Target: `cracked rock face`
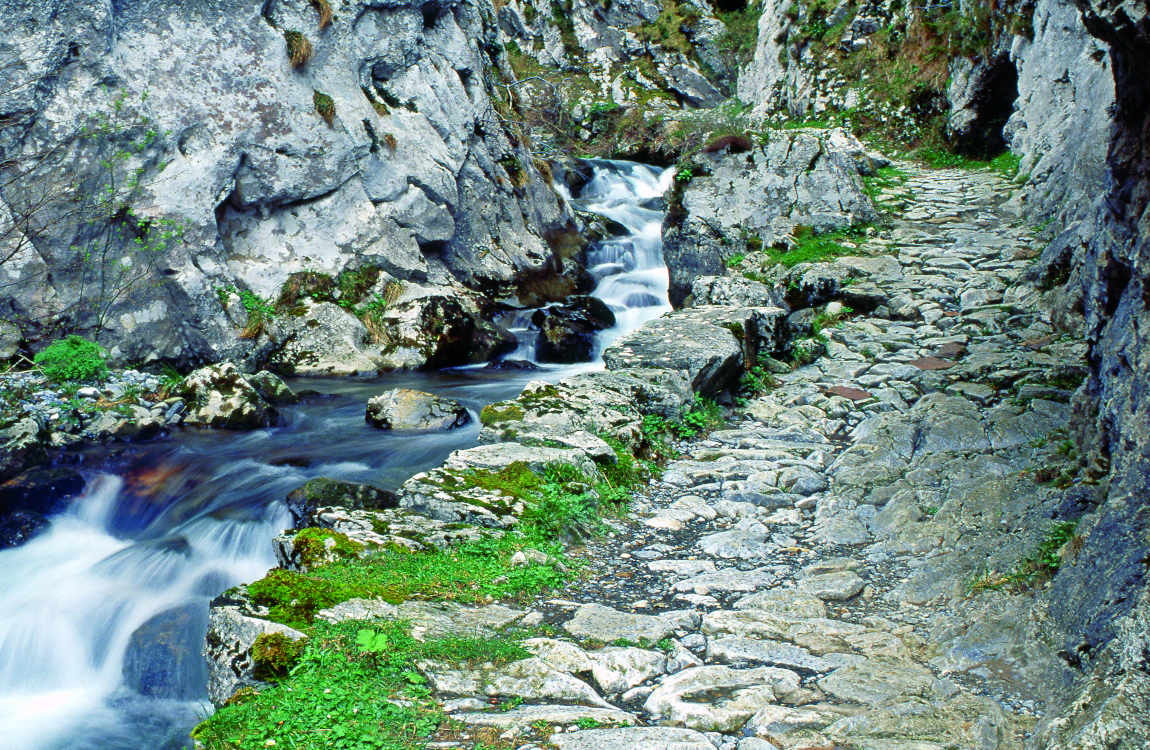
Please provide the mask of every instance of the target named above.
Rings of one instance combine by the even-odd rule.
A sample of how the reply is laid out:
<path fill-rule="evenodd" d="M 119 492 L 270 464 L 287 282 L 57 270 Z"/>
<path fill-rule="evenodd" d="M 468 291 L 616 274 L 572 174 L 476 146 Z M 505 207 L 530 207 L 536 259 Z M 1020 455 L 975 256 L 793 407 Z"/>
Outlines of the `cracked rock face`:
<path fill-rule="evenodd" d="M 333 276 L 346 269 L 374 266 L 392 278 L 440 287 L 497 288 L 548 268 L 554 258 L 542 234 L 567 224 L 567 214 L 526 150 L 508 137 L 493 107 L 492 50 L 501 47 L 493 9 L 485 0 L 444 0 L 426 4 L 343 3 L 330 26 L 321 31 L 315 9 L 306 4 L 140 3 L 98 7 L 85 2 L 6 3 L 6 17 L 19 32 L 0 56 L 0 62 L 19 79 L 0 96 L 0 110 L 11 125 L 3 136 L 5 182 L 47 153 L 48 161 L 18 182 L 21 191 L 5 191 L 3 208 L 22 217 L 42 195 L 49 204 L 26 226 L 25 244 L 0 272 L 9 290 L 4 309 L 25 320 L 78 312 L 82 331 L 96 322 L 71 304 L 95 269 L 79 261 L 75 249 L 109 224 L 67 211 L 74 189 L 86 195 L 106 184 L 100 161 L 127 143 L 148 142 L 123 170 L 140 170 L 139 186 L 116 197 L 136 212 L 134 230 L 109 235 L 116 264 L 125 256 L 146 279 L 109 306 L 102 338 L 116 359 L 206 359 L 248 356 L 250 348 L 217 296 L 218 289 L 237 288 L 273 301 L 290 274 L 308 270 Z M 180 238 L 146 257 L 133 255 L 132 233 L 162 220 L 180 226 Z M 289 60 L 283 30 L 297 30 L 309 40 L 314 54 L 296 67 Z M 116 121 L 117 136 L 86 138 L 81 131 L 100 112 Z M 317 91 L 331 98 L 330 124 L 317 110 Z M 40 329 L 30 323 L 23 336 L 35 341 Z M 118 115 L 112 110 L 120 88 L 124 95 Z M 76 181 L 61 186 L 61 173 Z"/>
<path fill-rule="evenodd" d="M 691 291 L 696 277 L 726 275 L 728 258 L 748 252 L 747 236 L 757 236 L 767 248 L 781 241 L 800 224 L 821 233 L 877 217 L 870 200 L 863 194 L 856 155 L 863 152 L 862 146 L 844 133 L 820 134 L 790 131 L 774 134 L 766 145 L 754 145 L 748 153 L 731 154 L 724 151 L 699 155 L 698 173 L 682 188 L 681 206 L 671 208 L 663 228 L 664 254 L 670 273 L 670 298 L 673 305 L 680 306 Z"/>

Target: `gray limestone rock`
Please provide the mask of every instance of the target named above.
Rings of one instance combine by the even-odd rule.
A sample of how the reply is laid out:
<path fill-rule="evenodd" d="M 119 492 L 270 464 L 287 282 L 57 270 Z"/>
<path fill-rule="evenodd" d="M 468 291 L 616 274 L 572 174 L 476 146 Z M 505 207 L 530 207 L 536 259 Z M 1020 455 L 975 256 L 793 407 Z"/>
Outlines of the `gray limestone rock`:
<path fill-rule="evenodd" d="M 551 742 L 560 750 L 671 750 L 715 750 L 715 746 L 702 733 L 688 729 L 665 727 L 629 727 L 612 729 L 595 729 L 552 735 Z"/>
<path fill-rule="evenodd" d="M 800 680 L 797 674 L 788 670 L 769 667 L 741 670 L 723 666 L 711 665 L 684 670 L 664 678 L 644 704 L 644 709 L 652 715 L 672 724 L 705 731 L 737 732 L 748 719 L 764 705 L 790 701 L 800 695 Z"/>
<path fill-rule="evenodd" d="M 670 273 L 670 297 L 673 304 L 682 304 L 697 277 L 725 275 L 727 260 L 735 254 L 748 252 L 745 237 L 756 234 L 767 247 L 783 241 L 798 224 L 825 231 L 874 218 L 875 212 L 863 191 L 856 164 L 850 154 L 827 136 L 790 131 L 772 134 L 768 144 L 754 147 L 747 155 L 701 154 L 699 171 L 706 173 L 695 177 L 683 188 L 678 206 L 673 204 L 664 225 L 664 253 Z"/>
<path fill-rule="evenodd" d="M 249 429 L 273 425 L 278 419 L 277 412 L 247 380 L 233 363 L 224 363 L 217 365 L 201 368 L 188 375 L 181 384 L 181 394 L 188 404 L 188 411 L 184 420 L 187 425 L 234 429 Z"/>
<path fill-rule="evenodd" d="M 213 704 L 220 707 L 241 687 L 255 686 L 260 684 L 254 677 L 254 662 L 251 649 L 257 637 L 266 633 L 278 633 L 294 640 L 305 638 L 304 634 L 289 627 L 246 614 L 242 607 L 231 605 L 213 604 L 209 616 L 209 623 L 203 653 L 208 665 L 208 695 Z"/>
<path fill-rule="evenodd" d="M 445 431 L 464 426 L 472 420 L 468 411 L 456 401 L 413 389 L 393 389 L 370 399 L 367 404 L 365 418 L 368 424 L 380 429 L 404 432 Z"/>
<path fill-rule="evenodd" d="M 634 641 L 641 638 L 655 642 L 674 633 L 675 627 L 675 620 L 668 617 L 626 613 L 598 604 L 584 604 L 577 609 L 574 616 L 563 625 L 564 629 L 573 636 L 577 638 L 609 643 L 622 639 Z"/>

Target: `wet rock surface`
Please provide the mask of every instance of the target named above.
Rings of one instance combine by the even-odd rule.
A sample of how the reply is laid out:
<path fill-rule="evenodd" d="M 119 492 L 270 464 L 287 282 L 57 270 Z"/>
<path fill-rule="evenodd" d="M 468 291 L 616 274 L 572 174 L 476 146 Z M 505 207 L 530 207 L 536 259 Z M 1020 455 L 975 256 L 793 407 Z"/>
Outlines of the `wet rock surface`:
<path fill-rule="evenodd" d="M 456 401 L 439 397 L 429 393 L 408 389 L 393 389 L 370 399 L 367 404 L 365 416 L 366 422 L 376 428 L 401 432 L 422 432 L 451 430 L 465 425 L 472 420 L 468 411 Z"/>

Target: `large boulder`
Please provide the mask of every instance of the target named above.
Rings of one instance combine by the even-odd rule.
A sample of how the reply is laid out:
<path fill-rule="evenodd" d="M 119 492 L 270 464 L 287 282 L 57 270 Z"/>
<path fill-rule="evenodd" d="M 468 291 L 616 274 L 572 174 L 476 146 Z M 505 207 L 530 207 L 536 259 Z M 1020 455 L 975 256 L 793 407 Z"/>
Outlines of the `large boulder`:
<path fill-rule="evenodd" d="M 261 683 L 255 675 L 256 665 L 252 652 L 256 639 L 262 634 L 280 634 L 292 640 L 301 640 L 305 635 L 293 628 L 251 615 L 247 601 L 221 596 L 211 603 L 208 626 L 204 642 L 203 657 L 207 660 L 208 676 L 207 685 L 209 698 L 215 706 L 221 706 L 242 687 L 258 687 Z"/>
<path fill-rule="evenodd" d="M 464 426 L 472 420 L 466 408 L 454 400 L 440 397 L 433 394 L 411 389 L 393 389 L 369 400 L 366 408 L 365 419 L 367 423 L 379 429 L 406 432 L 446 431 Z"/>
<path fill-rule="evenodd" d="M 358 318 L 334 303 L 305 300 L 299 309 L 285 316 L 277 324 L 277 334 L 284 342 L 269 360 L 269 365 L 278 370 L 298 375 L 321 375 L 330 376 L 375 374 L 379 370 L 380 348 L 370 344 L 368 330 Z"/>
<path fill-rule="evenodd" d="M 300 487 L 292 491 L 286 498 L 287 507 L 293 518 L 293 527 L 297 529 L 317 525 L 317 511 L 321 508 L 338 508 L 349 510 L 394 508 L 398 502 L 394 493 L 374 487 L 370 485 L 319 477 L 310 480 Z"/>
<path fill-rule="evenodd" d="M 324 29 L 313 3 L 165 3 L 149 0 L 118 7 L 65 0 L 58 3 L 20 3 L 9 6 L 11 22 L 24 29 L 19 43 L 0 51 L 0 67 L 16 76 L 0 97 L 3 112 L 22 112 L 4 147 L 3 179 L 16 216 L 31 208 L 37 235 L 4 267 L 12 320 L 39 321 L 45 314 L 77 312 L 80 295 L 109 306 L 100 336 L 114 359 L 201 361 L 244 358 L 253 348 L 217 294 L 232 287 L 264 300 L 275 299 L 291 274 L 309 271 L 334 276 L 346 269 L 375 264 L 402 282 L 454 277 L 472 290 L 489 291 L 553 269 L 555 258 L 546 236 L 571 218 L 529 151 L 492 110 L 495 99 L 507 97 L 489 72 L 503 40 L 489 2 L 380 3 L 373 0 L 342 2 Z M 94 300 L 93 264 L 76 262 L 76 243 L 111 235 L 115 243 L 108 254 L 118 264 L 126 256 L 156 270 L 143 282 Z M 148 253 L 138 253 L 136 231 L 111 232 L 123 220 L 116 211 L 86 211 L 92 202 L 74 204 L 73 183 L 92 196 L 114 183 L 114 204 L 134 210 L 141 232 L 160 227 L 179 236 Z M 308 39 L 315 54 L 298 68 L 291 64 L 285 48 L 285 31 L 296 30 Z M 125 146 L 147 143 L 123 166 L 105 167 Z M 92 123 L 107 115 L 118 137 L 94 137 Z M 334 110 L 327 119 L 316 111 L 315 96 L 328 95 Z M 55 329 L 30 322 L 21 324 L 30 340 Z M 180 70 L 156 64 L 157 56 L 180 61 Z M 189 90 L 188 79 L 213 83 Z M 84 75 L 60 75 L 73 66 Z"/>
<path fill-rule="evenodd" d="M 613 327 L 616 321 L 613 313 L 607 305 L 597 298 L 589 296 L 579 296 L 569 299 L 567 303 L 537 310 L 532 317 L 532 324 L 539 329 L 535 347 L 536 359 L 547 362 L 571 363 L 589 361 L 593 357 L 595 334 L 599 331 Z"/>
<path fill-rule="evenodd" d="M 515 335 L 483 318 L 474 299 L 449 289 L 407 289 L 401 298 L 379 315 L 374 331 L 381 348 L 380 368 L 385 370 L 422 368 L 426 369 L 485 362 L 515 348 Z"/>
<path fill-rule="evenodd" d="M 779 353 L 785 339 L 785 311 L 779 308 L 733 308 L 714 306 L 702 306 L 672 312 L 615 341 L 603 354 L 608 371 L 615 371 L 636 368 L 663 368 L 682 372 L 696 392 L 711 395 L 726 390 L 736 383 L 747 361 L 754 361 L 760 353 L 771 355 Z"/>
<path fill-rule="evenodd" d="M 270 426 L 278 421 L 278 412 L 247 379 L 234 364 L 226 362 L 196 370 L 185 378 L 181 387 L 181 395 L 189 406 L 184 423 L 188 425 L 231 429 L 251 429 Z"/>

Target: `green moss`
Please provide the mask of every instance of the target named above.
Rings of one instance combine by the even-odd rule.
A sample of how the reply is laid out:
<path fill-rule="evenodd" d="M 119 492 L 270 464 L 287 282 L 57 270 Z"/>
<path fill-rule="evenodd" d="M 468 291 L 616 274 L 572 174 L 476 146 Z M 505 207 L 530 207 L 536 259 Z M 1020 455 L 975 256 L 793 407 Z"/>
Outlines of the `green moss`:
<path fill-rule="evenodd" d="M 310 59 L 313 53 L 313 49 L 311 43 L 302 33 L 297 30 L 285 30 L 283 36 L 284 36 L 287 53 L 290 61 L 293 67 L 300 67 L 307 63 Z"/>
<path fill-rule="evenodd" d="M 524 413 L 522 409 L 513 402 L 508 403 L 504 401 L 504 404 L 491 404 L 484 406 L 480 413 L 480 421 L 485 426 L 491 426 L 502 423 L 523 421 Z"/>
<path fill-rule="evenodd" d="M 305 639 L 292 639 L 281 633 L 274 632 L 260 634 L 253 643 L 252 654 L 254 665 L 253 673 L 256 680 L 267 681 L 284 678 L 299 660 L 305 646 Z"/>
<path fill-rule="evenodd" d="M 328 529 L 314 528 L 305 528 L 297 533 L 293 539 L 295 551 L 299 558 L 300 562 L 305 568 L 309 568 L 325 561 L 331 555 L 339 557 L 355 557 L 365 549 L 363 545 L 350 539 L 346 535 Z"/>

